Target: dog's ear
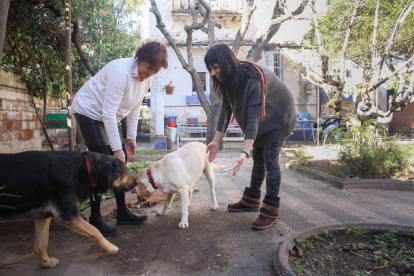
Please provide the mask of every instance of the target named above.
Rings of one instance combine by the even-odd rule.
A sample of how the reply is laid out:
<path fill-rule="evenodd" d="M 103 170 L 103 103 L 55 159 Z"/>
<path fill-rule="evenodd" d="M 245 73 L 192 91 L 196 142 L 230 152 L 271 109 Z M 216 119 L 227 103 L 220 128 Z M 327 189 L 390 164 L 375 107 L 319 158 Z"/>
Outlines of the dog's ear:
<path fill-rule="evenodd" d="M 99 164 L 98 170 L 99 180 L 103 185 L 103 187 L 110 188 L 108 187 L 113 187 L 115 181 L 120 177 L 123 172 L 125 172 L 125 167 L 123 163 L 119 160 L 118 159 L 113 157 L 114 156 L 102 156 L 100 161 Z"/>
<path fill-rule="evenodd" d="M 146 195 L 147 189 L 146 185 L 143 183 L 139 181 L 138 180 L 138 185 L 136 186 L 137 198 L 140 200 Z"/>

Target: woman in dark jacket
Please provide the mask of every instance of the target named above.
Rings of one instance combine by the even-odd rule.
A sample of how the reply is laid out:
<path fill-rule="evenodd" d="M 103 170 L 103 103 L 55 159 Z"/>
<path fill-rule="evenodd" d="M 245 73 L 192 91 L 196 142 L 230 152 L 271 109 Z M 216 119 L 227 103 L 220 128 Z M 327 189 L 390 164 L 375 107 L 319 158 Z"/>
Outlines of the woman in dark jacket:
<path fill-rule="evenodd" d="M 216 133 L 214 139 L 207 147 L 210 163 L 214 160 L 218 151 L 219 144 L 233 115 L 245 135 L 244 149 L 241 153 L 237 164 L 233 170 L 233 176 L 239 171 L 250 154 L 250 150 L 253 146 L 253 166 L 250 187 L 245 188 L 242 199 L 237 203 L 227 205 L 229 211 L 260 211 L 259 217 L 253 224 L 253 229 L 267 229 L 278 220 L 279 202 L 279 192 L 281 180 L 281 173 L 279 163 L 279 154 L 284 141 L 292 132 L 296 119 L 294 100 L 286 85 L 270 70 L 250 62 L 238 60 L 232 50 L 226 44 L 218 44 L 209 49 L 205 57 L 205 63 L 213 79 L 213 89 L 218 97 L 222 98 L 222 111 L 219 118 Z M 261 208 L 260 206 L 261 188 L 266 172 L 266 194 Z"/>

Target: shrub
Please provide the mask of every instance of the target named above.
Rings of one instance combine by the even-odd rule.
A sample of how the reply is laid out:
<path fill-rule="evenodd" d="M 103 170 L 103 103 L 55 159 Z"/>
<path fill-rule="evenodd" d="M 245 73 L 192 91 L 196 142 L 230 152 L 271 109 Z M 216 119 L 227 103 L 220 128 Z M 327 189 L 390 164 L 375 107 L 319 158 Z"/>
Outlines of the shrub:
<path fill-rule="evenodd" d="M 344 142 L 339 152 L 339 162 L 347 166 L 351 175 L 356 175 L 360 178 L 371 179 L 380 178 L 385 176 L 389 176 L 397 172 L 403 171 L 410 166 L 410 162 L 411 150 L 407 150 L 406 146 L 398 145 L 395 141 L 387 142 L 377 146 L 374 131 L 369 128 L 361 128 L 359 134 L 355 139 Z"/>
<path fill-rule="evenodd" d="M 297 163 L 300 166 L 304 166 L 309 167 L 308 161 L 309 159 L 313 159 L 314 157 L 310 155 L 303 149 L 300 149 L 294 153 L 296 158 L 298 158 Z"/>

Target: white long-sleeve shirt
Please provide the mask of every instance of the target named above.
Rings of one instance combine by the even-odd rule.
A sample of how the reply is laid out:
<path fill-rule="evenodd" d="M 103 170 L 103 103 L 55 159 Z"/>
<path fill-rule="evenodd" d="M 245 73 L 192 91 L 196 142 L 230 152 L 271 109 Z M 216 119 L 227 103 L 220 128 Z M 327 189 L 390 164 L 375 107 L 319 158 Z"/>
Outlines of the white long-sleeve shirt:
<path fill-rule="evenodd" d="M 86 82 L 76 94 L 70 108 L 70 114 L 78 113 L 94 120 L 101 121 L 104 123 L 106 131 L 112 151 L 120 150 L 122 146 L 118 130 L 118 124 L 123 118 L 127 117 L 127 139 L 136 139 L 138 122 L 140 113 L 140 109 L 142 101 L 152 82 L 152 76 L 141 82 L 139 78 L 138 69 L 134 58 L 126 58 L 112 61 L 106 65 L 94 76 Z"/>

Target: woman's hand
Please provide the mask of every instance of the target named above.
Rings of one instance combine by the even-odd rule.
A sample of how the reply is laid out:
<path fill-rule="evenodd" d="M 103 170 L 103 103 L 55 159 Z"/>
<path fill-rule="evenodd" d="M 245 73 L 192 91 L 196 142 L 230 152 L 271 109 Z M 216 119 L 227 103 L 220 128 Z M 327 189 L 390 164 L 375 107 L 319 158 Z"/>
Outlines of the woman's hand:
<path fill-rule="evenodd" d="M 247 159 L 247 155 L 243 152 L 242 151 L 239 157 L 238 162 L 238 163 L 233 169 L 233 176 L 237 174 L 238 170 L 239 172 L 242 166 L 243 166 L 246 159 Z"/>
<path fill-rule="evenodd" d="M 210 153 L 209 154 L 208 160 L 210 163 L 216 158 L 219 147 L 219 143 L 214 141 L 213 141 L 208 144 L 206 149 L 206 153 Z"/>
<path fill-rule="evenodd" d="M 136 146 L 136 141 L 133 139 L 129 139 L 131 140 L 127 140 L 126 148 L 126 152 L 129 158 L 133 158 L 135 156 L 136 152 L 137 144 Z"/>
<path fill-rule="evenodd" d="M 114 152 L 114 157 L 118 158 L 120 160 L 125 164 L 125 155 L 122 149 L 115 151 Z"/>
<path fill-rule="evenodd" d="M 243 166 L 246 159 L 249 158 L 250 151 L 254 143 L 254 140 L 252 139 L 246 139 L 244 143 L 244 148 L 242 152 L 241 152 L 238 160 L 238 164 L 233 168 L 233 176 L 237 174 L 238 170 L 239 172 L 242 166 Z"/>

